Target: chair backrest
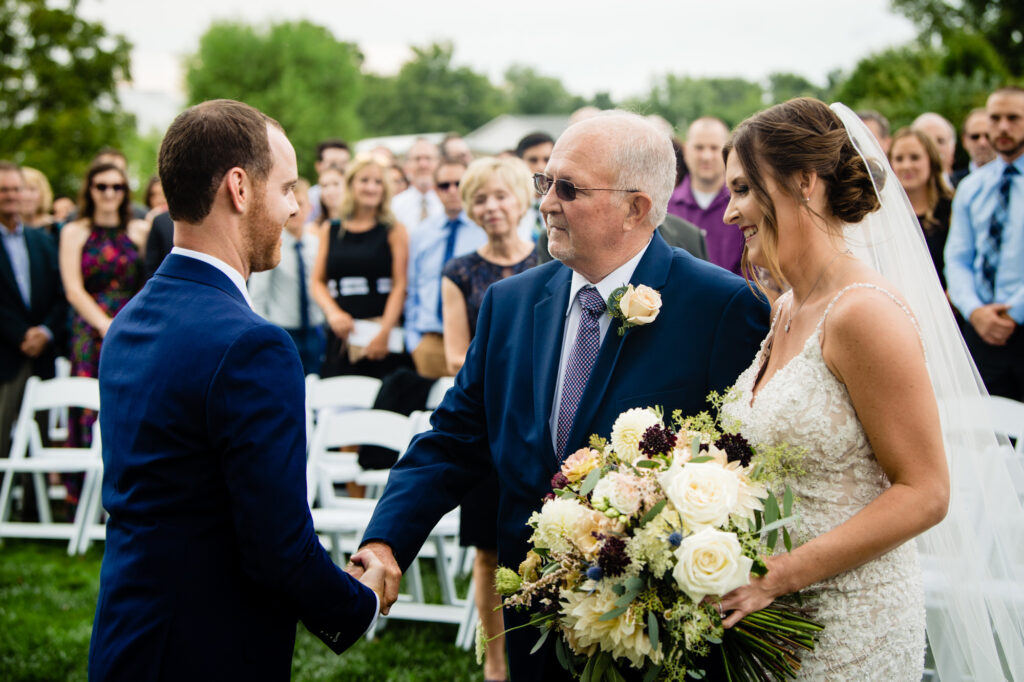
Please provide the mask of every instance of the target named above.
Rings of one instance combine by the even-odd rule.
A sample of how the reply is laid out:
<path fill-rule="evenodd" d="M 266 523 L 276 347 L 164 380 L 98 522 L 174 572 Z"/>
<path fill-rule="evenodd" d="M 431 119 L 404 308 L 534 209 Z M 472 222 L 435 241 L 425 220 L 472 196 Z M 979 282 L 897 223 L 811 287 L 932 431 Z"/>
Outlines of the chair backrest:
<path fill-rule="evenodd" d="M 332 410 L 340 410 L 357 408 L 362 409 L 372 408 L 382 383 L 381 379 L 355 375 L 321 378 L 316 375 L 309 375 L 306 379 L 307 446 L 311 446 L 315 424 L 322 412 Z"/>
<path fill-rule="evenodd" d="M 454 386 L 455 381 L 454 377 L 441 377 L 436 380 L 432 386 L 427 398 L 426 407 L 428 410 L 432 410 L 439 406 L 448 390 Z"/>
<path fill-rule="evenodd" d="M 36 419 L 36 412 L 66 408 L 80 408 L 98 411 L 100 406 L 98 379 L 83 377 L 63 377 L 43 381 L 36 377 L 30 377 L 26 384 L 18 419 L 15 425 L 10 456 L 14 457 L 37 456 L 45 456 L 50 453 L 65 455 L 69 453 L 69 448 L 44 448 Z"/>
<path fill-rule="evenodd" d="M 1016 440 L 1015 452 L 1019 455 L 1024 455 L 1024 404 L 1007 398 L 996 396 L 988 396 L 985 400 L 985 410 L 996 432 Z"/>

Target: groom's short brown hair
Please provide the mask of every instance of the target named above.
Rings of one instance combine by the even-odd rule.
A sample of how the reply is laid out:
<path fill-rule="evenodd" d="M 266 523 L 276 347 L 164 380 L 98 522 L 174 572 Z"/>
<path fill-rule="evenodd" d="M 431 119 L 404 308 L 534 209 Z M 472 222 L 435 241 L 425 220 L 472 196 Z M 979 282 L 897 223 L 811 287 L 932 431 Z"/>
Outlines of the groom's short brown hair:
<path fill-rule="evenodd" d="M 160 148 L 158 164 L 159 173 L 171 219 L 194 223 L 201 222 L 209 213 L 222 178 L 232 168 L 241 167 L 259 183 L 266 181 L 273 163 L 267 132 L 268 124 L 283 130 L 278 122 L 247 104 L 229 99 L 218 99 L 200 103 L 180 113 L 168 129 Z"/>

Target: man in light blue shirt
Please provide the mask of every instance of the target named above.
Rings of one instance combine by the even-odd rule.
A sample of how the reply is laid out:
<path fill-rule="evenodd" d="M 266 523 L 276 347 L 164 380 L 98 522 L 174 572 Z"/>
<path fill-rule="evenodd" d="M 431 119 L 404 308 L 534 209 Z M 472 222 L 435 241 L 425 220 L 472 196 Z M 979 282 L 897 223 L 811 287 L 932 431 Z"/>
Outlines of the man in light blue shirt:
<path fill-rule="evenodd" d="M 458 161 L 443 161 L 435 172 L 434 179 L 437 193 L 444 207 L 444 214 L 426 219 L 411 236 L 407 292 L 404 313 L 404 325 L 406 336 L 406 346 L 410 351 L 418 373 L 425 377 L 434 379 L 447 374 L 442 337 L 443 328 L 441 312 L 441 276 L 444 265 L 452 258 L 470 253 L 483 246 L 487 239 L 485 232 L 468 219 L 463 209 L 458 185 L 467 167 Z"/>
<path fill-rule="evenodd" d="M 1024 402 L 1024 334 L 1019 330 L 1024 321 L 1024 157 L 1024 89 L 1012 86 L 999 89 L 988 98 L 989 138 L 999 157 L 969 175 L 961 183 L 954 199 L 951 226 L 945 249 L 946 274 L 950 299 L 970 324 L 964 325 L 965 338 L 990 393 Z"/>

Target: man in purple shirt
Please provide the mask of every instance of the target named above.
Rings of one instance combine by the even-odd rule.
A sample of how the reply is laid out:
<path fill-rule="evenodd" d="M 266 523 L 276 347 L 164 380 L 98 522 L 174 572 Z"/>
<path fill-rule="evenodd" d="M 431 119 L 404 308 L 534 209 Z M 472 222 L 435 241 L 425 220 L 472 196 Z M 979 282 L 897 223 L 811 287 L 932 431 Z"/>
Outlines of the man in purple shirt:
<path fill-rule="evenodd" d="M 684 145 L 684 158 L 690 172 L 672 195 L 668 205 L 668 212 L 697 225 L 705 236 L 708 258 L 711 262 L 740 275 L 740 263 L 744 245 L 742 234 L 734 226 L 725 224 L 723 218 L 729 199 L 729 192 L 725 185 L 725 167 L 722 151 L 729 134 L 728 127 L 721 120 L 711 117 L 703 117 L 696 120 L 690 125 Z"/>

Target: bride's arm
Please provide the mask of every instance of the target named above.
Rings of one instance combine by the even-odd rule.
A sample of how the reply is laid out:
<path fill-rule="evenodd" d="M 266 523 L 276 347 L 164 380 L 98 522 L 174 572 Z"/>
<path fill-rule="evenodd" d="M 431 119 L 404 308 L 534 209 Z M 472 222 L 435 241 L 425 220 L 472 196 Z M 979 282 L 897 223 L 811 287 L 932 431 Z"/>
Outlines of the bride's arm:
<path fill-rule="evenodd" d="M 788 553 L 767 558 L 769 572 L 762 578 L 752 577 L 751 584 L 737 589 L 722 598 L 722 611 L 734 611 L 723 622 L 729 628 L 746 615 L 769 605 L 774 599 L 863 564 L 896 547 L 943 520 L 949 503 L 949 478 L 942 441 L 938 411 L 918 335 L 906 313 L 882 293 L 861 290 L 840 300 L 827 319 L 822 352 L 831 371 L 846 385 L 854 407 L 878 461 L 892 486 L 844 523 Z"/>

